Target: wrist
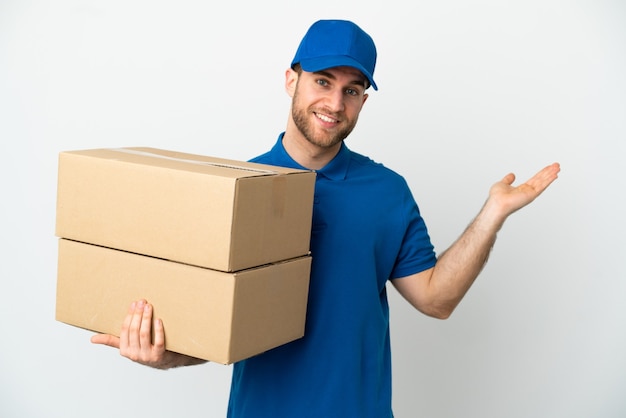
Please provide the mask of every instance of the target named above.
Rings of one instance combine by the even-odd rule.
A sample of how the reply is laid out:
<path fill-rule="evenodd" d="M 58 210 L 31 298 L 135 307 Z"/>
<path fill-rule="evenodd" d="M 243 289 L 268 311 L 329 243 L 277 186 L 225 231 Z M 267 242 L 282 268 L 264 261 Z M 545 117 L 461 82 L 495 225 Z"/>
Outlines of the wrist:
<path fill-rule="evenodd" d="M 499 231 L 503 225 L 508 215 L 506 213 L 498 204 L 491 199 L 488 199 L 483 206 L 473 223 L 476 228 L 488 232 L 495 233 Z"/>
<path fill-rule="evenodd" d="M 170 351 L 165 351 L 163 356 L 162 361 L 158 362 L 154 367 L 158 369 L 166 370 L 168 369 L 186 366 L 197 365 L 202 364 L 208 362 L 202 359 Z"/>

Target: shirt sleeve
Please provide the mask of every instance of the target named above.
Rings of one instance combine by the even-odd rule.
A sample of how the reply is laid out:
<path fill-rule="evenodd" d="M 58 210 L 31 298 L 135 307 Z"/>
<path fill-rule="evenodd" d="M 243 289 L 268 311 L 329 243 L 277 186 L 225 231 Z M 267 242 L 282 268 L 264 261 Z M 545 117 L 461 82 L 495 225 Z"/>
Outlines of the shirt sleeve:
<path fill-rule="evenodd" d="M 406 230 L 398 256 L 390 277 L 392 279 L 402 278 L 434 267 L 437 259 L 427 228 L 426 224 L 420 213 L 418 206 L 409 190 L 405 202 L 405 210 L 407 225 Z"/>

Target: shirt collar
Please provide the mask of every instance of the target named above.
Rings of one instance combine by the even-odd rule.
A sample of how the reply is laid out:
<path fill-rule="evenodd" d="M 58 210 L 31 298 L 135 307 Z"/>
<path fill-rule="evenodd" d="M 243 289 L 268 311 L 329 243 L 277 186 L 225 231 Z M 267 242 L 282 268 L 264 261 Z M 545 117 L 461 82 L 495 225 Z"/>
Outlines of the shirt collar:
<path fill-rule="evenodd" d="M 340 181 L 346 178 L 349 166 L 350 158 L 350 151 L 345 144 L 342 142 L 340 150 L 334 158 L 325 166 L 321 169 L 315 170 L 318 175 L 321 175 L 333 181 Z M 276 156 L 278 161 L 278 165 L 306 170 L 309 170 L 298 163 L 289 155 L 285 149 L 282 141 L 284 134 L 284 132 L 279 135 L 277 142 L 272 150 Z"/>

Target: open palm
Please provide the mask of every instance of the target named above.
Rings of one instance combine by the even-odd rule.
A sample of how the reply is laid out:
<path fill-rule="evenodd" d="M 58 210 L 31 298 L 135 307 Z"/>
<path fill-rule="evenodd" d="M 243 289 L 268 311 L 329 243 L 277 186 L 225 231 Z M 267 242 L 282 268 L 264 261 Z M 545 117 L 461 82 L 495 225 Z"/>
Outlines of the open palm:
<path fill-rule="evenodd" d="M 492 186 L 489 193 L 489 199 L 498 205 L 504 214 L 508 215 L 529 204 L 541 194 L 557 177 L 560 170 L 559 162 L 547 166 L 538 172 L 526 182 L 517 186 L 513 186 L 516 176 L 512 173 L 507 174 L 503 179 Z"/>

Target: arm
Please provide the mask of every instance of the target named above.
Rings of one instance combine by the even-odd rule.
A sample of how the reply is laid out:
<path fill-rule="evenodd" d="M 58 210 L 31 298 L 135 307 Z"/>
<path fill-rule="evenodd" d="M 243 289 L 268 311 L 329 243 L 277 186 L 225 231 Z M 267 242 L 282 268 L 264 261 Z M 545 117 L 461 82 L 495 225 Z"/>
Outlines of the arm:
<path fill-rule="evenodd" d="M 401 295 L 417 309 L 427 315 L 442 319 L 448 318 L 467 292 L 482 269 L 496 240 L 496 235 L 509 215 L 529 204 L 543 192 L 557 177 L 560 167 L 557 162 L 541 170 L 525 183 L 515 187 L 511 186 L 515 179 L 514 173 L 509 174 L 491 187 L 488 198 L 480 212 L 463 233 L 438 259 L 436 265 L 431 269 L 406 277 L 393 280 L 392 282 Z"/>
<path fill-rule="evenodd" d="M 152 340 L 152 306 L 144 301 L 140 300 L 132 303 L 123 324 L 119 338 L 109 334 L 96 334 L 91 339 L 91 343 L 107 345 L 119 349 L 121 355 L 141 364 L 160 369 L 167 369 L 175 367 L 193 365 L 205 363 L 205 360 L 165 350 L 165 340 L 163 324 L 160 319 L 154 320 L 154 344 Z"/>

